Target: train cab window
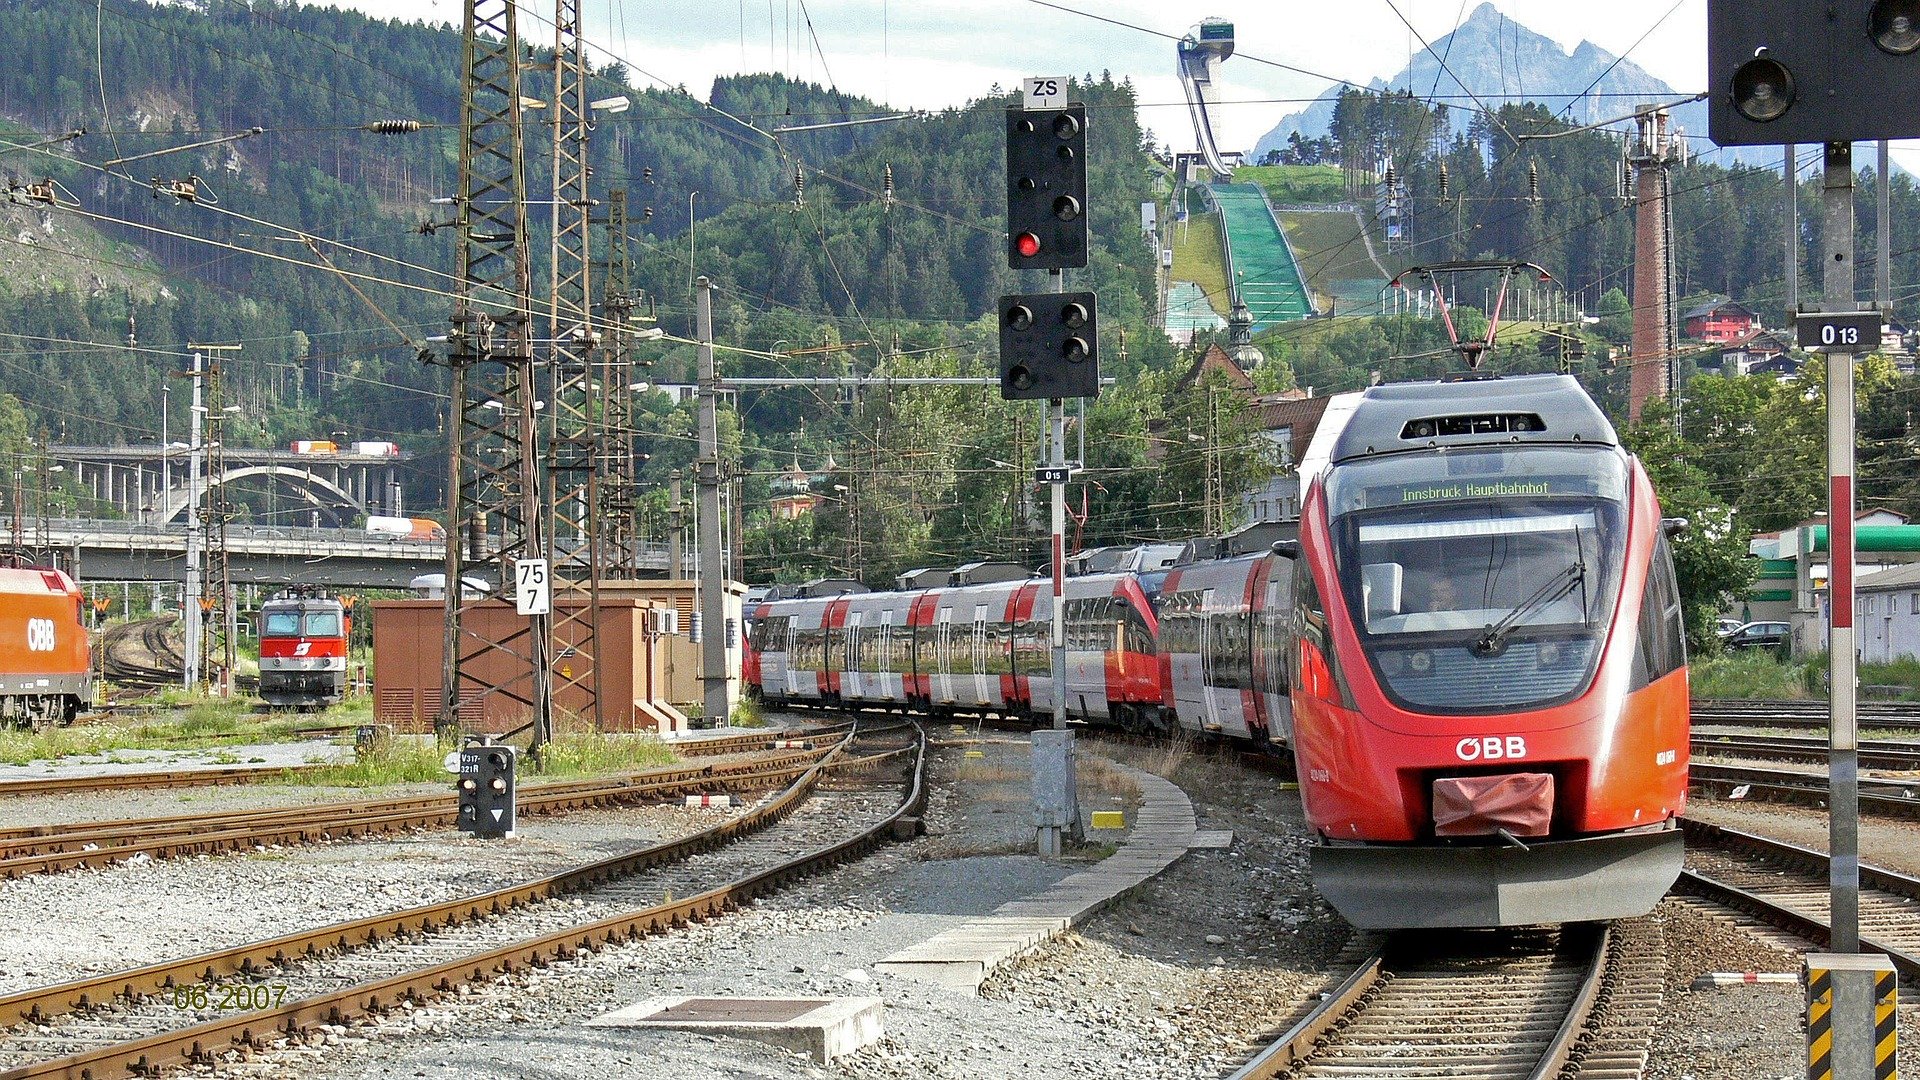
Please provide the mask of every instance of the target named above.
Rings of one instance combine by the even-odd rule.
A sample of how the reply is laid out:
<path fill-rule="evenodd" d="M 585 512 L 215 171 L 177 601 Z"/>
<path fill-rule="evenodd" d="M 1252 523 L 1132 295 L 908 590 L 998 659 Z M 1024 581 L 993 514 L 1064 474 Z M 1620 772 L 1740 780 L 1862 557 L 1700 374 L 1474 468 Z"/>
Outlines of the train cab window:
<path fill-rule="evenodd" d="M 309 612 L 305 618 L 305 635 L 313 637 L 332 637 L 341 635 L 341 616 L 338 612 L 324 611 L 322 612 Z"/>
<path fill-rule="evenodd" d="M 1590 687 L 1618 592 L 1625 555 L 1626 458 L 1613 448 L 1458 449 L 1429 456 L 1368 459 L 1338 465 L 1327 480 L 1339 593 L 1381 688 L 1403 708 L 1435 715 L 1546 707 L 1570 700 Z"/>
<path fill-rule="evenodd" d="M 294 611 L 271 611 L 266 613 L 262 632 L 262 636 L 271 637 L 294 637 L 299 635 L 299 614 Z"/>

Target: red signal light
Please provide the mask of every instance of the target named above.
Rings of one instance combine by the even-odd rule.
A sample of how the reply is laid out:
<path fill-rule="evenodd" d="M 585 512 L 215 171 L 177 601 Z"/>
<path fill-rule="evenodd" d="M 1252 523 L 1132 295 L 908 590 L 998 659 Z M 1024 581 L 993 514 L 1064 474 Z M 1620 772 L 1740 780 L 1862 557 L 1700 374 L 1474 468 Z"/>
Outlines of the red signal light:
<path fill-rule="evenodd" d="M 1022 232 L 1015 238 L 1015 250 L 1022 258 L 1031 258 L 1037 256 L 1041 249 L 1041 244 L 1039 238 L 1031 232 Z"/>

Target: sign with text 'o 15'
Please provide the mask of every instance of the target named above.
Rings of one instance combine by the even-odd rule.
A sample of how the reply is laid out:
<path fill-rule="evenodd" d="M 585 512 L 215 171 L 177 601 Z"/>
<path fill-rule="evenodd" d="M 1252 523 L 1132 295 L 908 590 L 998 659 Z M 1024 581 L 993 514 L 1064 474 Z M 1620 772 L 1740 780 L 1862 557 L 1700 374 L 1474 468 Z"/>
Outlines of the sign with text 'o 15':
<path fill-rule="evenodd" d="M 1801 313 L 1796 318 L 1797 345 L 1806 351 L 1863 354 L 1873 352 L 1880 348 L 1883 318 L 1880 312 L 1849 312 Z"/>
<path fill-rule="evenodd" d="M 1057 108 L 1065 104 L 1069 76 L 1028 77 L 1023 80 L 1023 96 L 1022 107 L 1029 110 Z"/>
<path fill-rule="evenodd" d="M 544 559 L 525 559 L 515 562 L 516 593 L 515 598 L 517 614 L 527 616 L 550 614 L 551 607 L 551 580 L 548 561 Z"/>

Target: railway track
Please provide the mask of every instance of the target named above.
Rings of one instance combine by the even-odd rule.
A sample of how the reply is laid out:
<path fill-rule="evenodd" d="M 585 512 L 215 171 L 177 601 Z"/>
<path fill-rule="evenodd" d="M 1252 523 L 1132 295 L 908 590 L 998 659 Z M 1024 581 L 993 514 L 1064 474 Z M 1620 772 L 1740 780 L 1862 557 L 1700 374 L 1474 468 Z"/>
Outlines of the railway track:
<path fill-rule="evenodd" d="M 407 1002 L 438 998 L 470 985 L 713 917 L 794 879 L 865 854 L 924 806 L 925 738 L 916 730 L 913 738 L 849 761 L 857 733 L 850 732 L 787 788 L 743 816 L 683 838 L 582 866 L 532 882 L 442 903 L 312 930 L 0 998 L 0 1024 L 12 1025 L 0 1042 L 0 1080 L 148 1075 L 169 1065 L 202 1064 L 282 1038 L 297 1040 L 316 1024 L 339 1024 Z M 871 788 L 828 791 L 822 781 L 829 768 L 844 762 L 873 769 L 904 762 L 901 796 L 879 795 Z M 221 1011 L 215 1005 L 223 994 L 259 1002 L 263 987 L 267 1007 Z M 185 1007 L 176 1007 L 181 987 L 208 987 L 208 998 L 189 991 Z"/>
<path fill-rule="evenodd" d="M 0 797 L 78 794 L 132 789 L 165 788 L 254 783 L 296 774 L 316 766 L 244 766 L 66 777 L 54 777 L 0 781 Z"/>
<path fill-rule="evenodd" d="M 1661 937 L 1650 920 L 1601 927 L 1584 925 L 1496 932 L 1403 934 L 1365 942 L 1350 975 L 1288 1031 L 1233 1074 L 1233 1080 L 1265 1080 L 1272 1077 L 1375 1078 L 1458 1076 L 1544 1080 L 1577 1074 L 1590 1079 L 1640 1076 L 1662 995 Z"/>
<path fill-rule="evenodd" d="M 1826 730 L 1828 717 L 1828 707 L 1825 701 L 1801 700 L 1761 700 L 1741 701 L 1718 699 L 1696 699 L 1692 703 L 1691 714 L 1694 725 L 1729 725 L 1800 730 Z M 1856 706 L 1859 725 L 1863 729 L 1908 732 L 1920 735 L 1920 703 L 1880 702 L 1861 701 Z"/>
<path fill-rule="evenodd" d="M 1812 806 L 1824 806 L 1829 794 L 1829 778 L 1825 772 L 1807 772 L 1743 765 L 1723 765 L 1695 761 L 1689 767 L 1691 786 L 1725 798 L 1739 797 Z M 1866 813 L 1911 820 L 1920 818 L 1920 779 L 1895 780 L 1860 777 L 1859 784 L 1861 810 Z"/>
<path fill-rule="evenodd" d="M 1772 761 L 1825 763 L 1830 752 L 1826 739 L 1819 737 L 1765 736 L 1727 732 L 1695 732 L 1690 741 L 1695 755 L 1704 752 L 1736 757 Z M 1920 771 L 1920 743 L 1890 740 L 1857 740 L 1860 767 L 1890 771 Z"/>
<path fill-rule="evenodd" d="M 1822 852 L 1711 824 L 1682 819 L 1688 842 L 1687 863 L 1675 890 L 1724 905 L 1821 947 L 1830 943 L 1829 860 Z M 1861 865 L 1860 928 L 1862 949 L 1886 954 L 1906 980 L 1920 979 L 1920 878 Z"/>
<path fill-rule="evenodd" d="M 116 864 L 140 854 L 157 858 L 377 835 L 453 824 L 457 810 L 456 796 L 451 793 L 277 808 L 180 815 L 153 818 L 0 828 L 0 878 Z M 827 752 L 825 748 L 773 754 L 747 761 L 661 768 L 601 778 L 528 785 L 519 789 L 518 808 L 533 813 L 551 813 L 686 794 L 718 793 L 730 787 L 748 789 L 782 781 L 805 770 Z M 764 735 L 722 737 L 689 747 L 702 757 L 767 750 L 769 739 Z"/>
<path fill-rule="evenodd" d="M 168 615 L 124 623 L 109 628 L 99 636 L 100 671 L 108 681 L 131 687 L 158 688 L 179 684 L 183 671 L 182 644 L 177 643 L 171 632 L 178 616 Z"/>

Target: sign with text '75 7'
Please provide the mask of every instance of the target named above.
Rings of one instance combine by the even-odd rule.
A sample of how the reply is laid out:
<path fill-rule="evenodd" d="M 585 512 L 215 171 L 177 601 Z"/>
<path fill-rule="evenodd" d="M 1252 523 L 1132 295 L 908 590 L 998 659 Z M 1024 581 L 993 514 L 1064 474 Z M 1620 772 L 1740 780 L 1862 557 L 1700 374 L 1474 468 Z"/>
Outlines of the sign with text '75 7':
<path fill-rule="evenodd" d="M 517 615 L 528 616 L 551 614 L 551 580 L 548 561 L 544 559 L 522 559 L 515 563 L 516 592 L 515 601 Z"/>

